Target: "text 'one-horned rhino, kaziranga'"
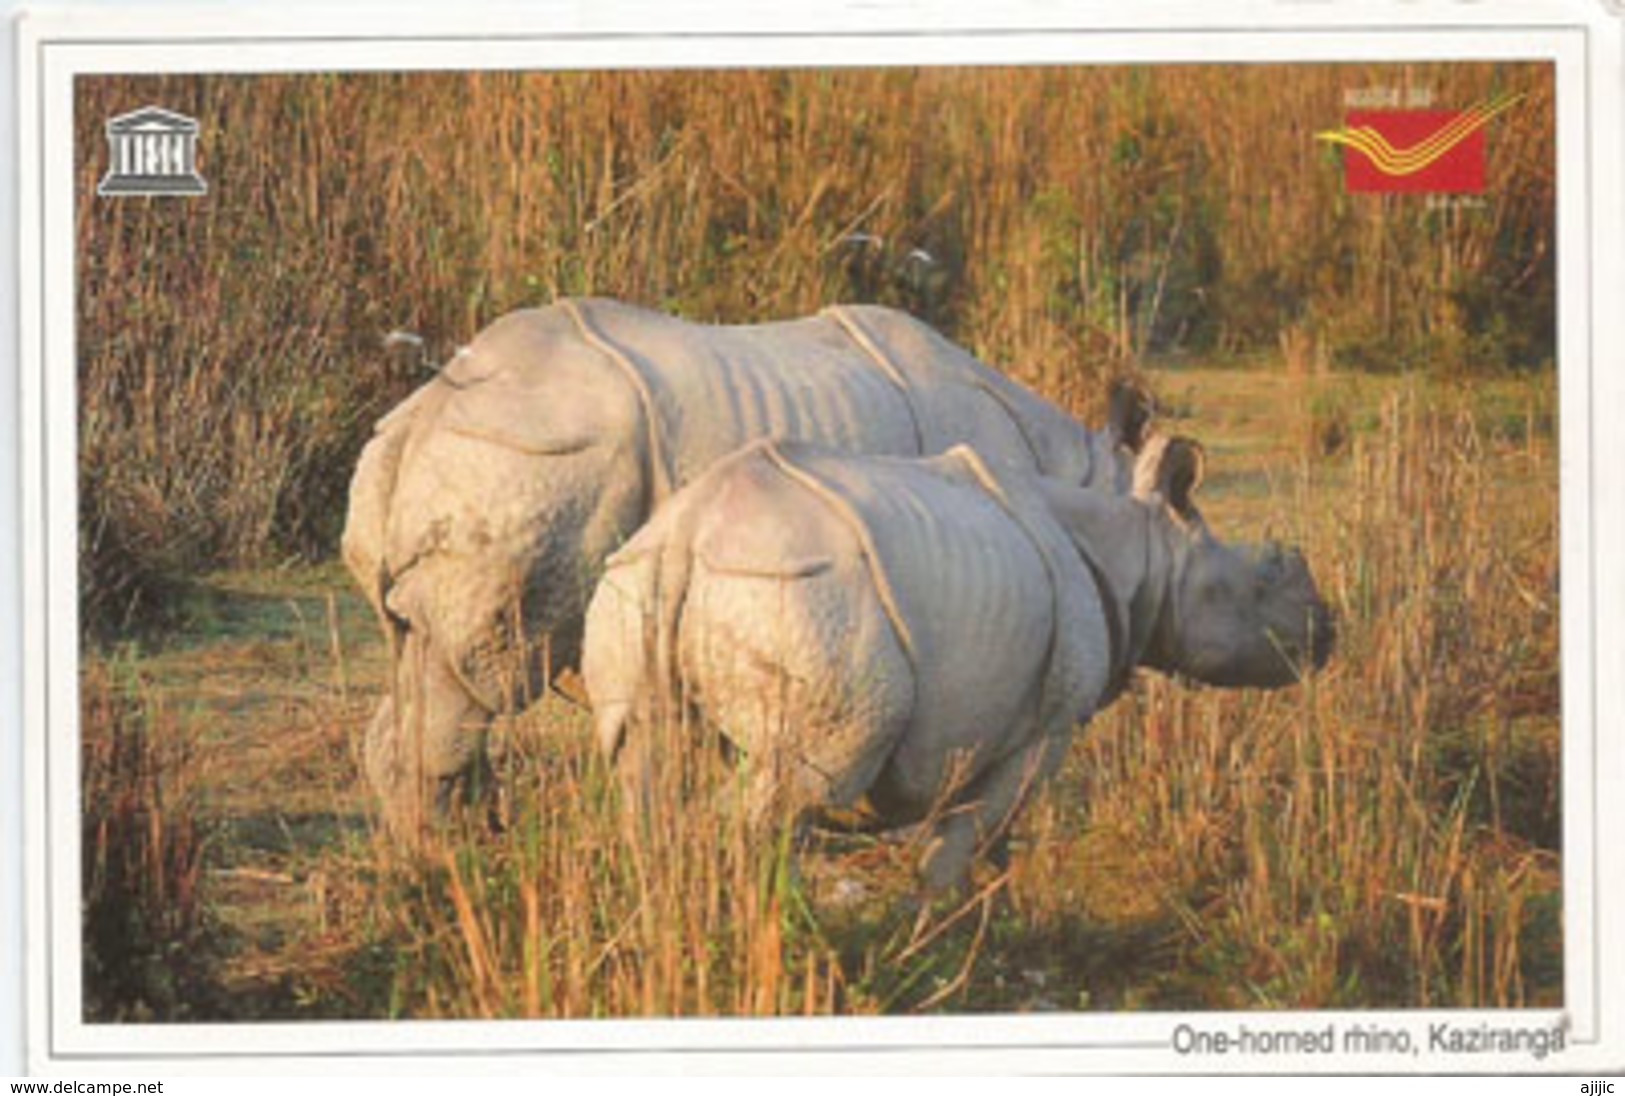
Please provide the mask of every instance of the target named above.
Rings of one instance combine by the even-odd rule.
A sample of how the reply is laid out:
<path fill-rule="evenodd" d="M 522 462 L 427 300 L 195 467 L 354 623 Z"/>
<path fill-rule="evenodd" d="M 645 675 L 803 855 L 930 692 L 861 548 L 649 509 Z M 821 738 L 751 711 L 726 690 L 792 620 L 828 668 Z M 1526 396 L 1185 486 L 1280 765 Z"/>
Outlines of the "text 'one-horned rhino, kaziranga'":
<path fill-rule="evenodd" d="M 669 752 L 715 742 L 740 765 L 746 818 L 783 823 L 833 809 L 860 808 L 878 829 L 932 821 L 922 872 L 930 891 L 960 882 L 978 849 L 997 842 L 1029 792 L 1058 766 L 1074 728 L 1116 697 L 1132 667 L 1144 665 L 1216 685 L 1282 687 L 1329 657 L 1332 619 L 1297 551 L 1227 546 L 1212 535 L 1190 497 L 1201 476 L 1201 449 L 1182 438 L 1147 442 L 1132 495 L 1118 495 L 994 466 L 966 446 L 924 460 L 855 456 L 797 444 L 760 442 L 729 458 L 669 501 L 609 564 L 587 612 L 583 670 L 601 748 L 617 759 L 633 805 L 652 801 L 643 788 Z"/>
<path fill-rule="evenodd" d="M 392 829 L 415 830 L 426 814 L 481 783 L 491 717 L 526 707 L 559 672 L 578 665 L 584 610 L 605 558 L 643 525 L 658 503 L 741 445 L 766 437 L 805 440 L 852 452 L 928 456 L 967 443 L 993 464 L 1029 469 L 1079 484 L 1108 482 L 1123 490 L 1146 420 L 1144 404 L 1128 389 L 1114 394 L 1111 424 L 1095 433 L 908 315 L 875 306 L 842 306 L 792 321 L 738 326 L 699 325 L 606 300 L 564 300 L 500 318 L 379 424 L 354 473 L 343 545 L 346 562 L 371 601 L 390 641 L 392 686 L 368 728 L 362 760 Z"/>

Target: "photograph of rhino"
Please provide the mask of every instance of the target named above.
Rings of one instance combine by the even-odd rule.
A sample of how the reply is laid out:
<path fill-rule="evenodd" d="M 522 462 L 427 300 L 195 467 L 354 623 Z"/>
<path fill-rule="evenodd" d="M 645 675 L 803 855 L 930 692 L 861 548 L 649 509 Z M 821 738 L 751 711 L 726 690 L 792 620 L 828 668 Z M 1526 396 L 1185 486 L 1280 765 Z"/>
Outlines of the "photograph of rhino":
<path fill-rule="evenodd" d="M 83 991 L 87 1020 L 481 1019 L 1558 1006 L 1562 984 L 1554 85 L 1544 63 L 1368 64 L 91 76 L 77 82 Z M 151 104 L 196 121 L 201 197 L 101 197 L 111 120 Z M 1371 184 L 1372 106 L 1419 113 L 1438 136 Z"/>

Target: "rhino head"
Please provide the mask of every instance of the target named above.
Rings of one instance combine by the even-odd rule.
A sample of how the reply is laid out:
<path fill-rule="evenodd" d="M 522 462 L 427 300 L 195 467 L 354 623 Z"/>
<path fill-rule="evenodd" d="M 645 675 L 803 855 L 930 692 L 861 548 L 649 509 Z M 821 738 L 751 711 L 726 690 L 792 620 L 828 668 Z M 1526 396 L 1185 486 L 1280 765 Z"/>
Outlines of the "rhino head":
<path fill-rule="evenodd" d="M 1226 545 L 1213 534 L 1192 500 L 1206 462 L 1200 445 L 1185 438 L 1152 438 L 1135 469 L 1135 496 L 1153 508 L 1152 538 L 1166 554 L 1160 586 L 1161 596 L 1141 660 L 1146 665 L 1211 685 L 1274 688 L 1298 683 L 1310 667 L 1324 667 L 1335 643 L 1335 618 L 1317 589 L 1302 553 L 1276 545 Z"/>

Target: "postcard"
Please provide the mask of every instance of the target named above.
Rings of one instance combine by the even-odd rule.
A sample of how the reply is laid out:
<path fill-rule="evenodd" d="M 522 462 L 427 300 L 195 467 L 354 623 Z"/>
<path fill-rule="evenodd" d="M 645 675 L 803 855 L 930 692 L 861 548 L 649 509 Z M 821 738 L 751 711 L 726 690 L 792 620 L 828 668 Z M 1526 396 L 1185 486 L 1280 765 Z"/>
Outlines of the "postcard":
<path fill-rule="evenodd" d="M 354 11 L 30 8 L 20 20 L 21 419 L 28 1068 L 55 1073 L 863 1068 L 1091 1073 L 1591 1073 L 1625 1066 L 1625 954 L 1605 930 L 1625 910 L 1620 772 L 1620 434 L 1625 20 L 1597 0 L 1161 7 L 1125 14 L 1095 4 L 706 6 Z"/>

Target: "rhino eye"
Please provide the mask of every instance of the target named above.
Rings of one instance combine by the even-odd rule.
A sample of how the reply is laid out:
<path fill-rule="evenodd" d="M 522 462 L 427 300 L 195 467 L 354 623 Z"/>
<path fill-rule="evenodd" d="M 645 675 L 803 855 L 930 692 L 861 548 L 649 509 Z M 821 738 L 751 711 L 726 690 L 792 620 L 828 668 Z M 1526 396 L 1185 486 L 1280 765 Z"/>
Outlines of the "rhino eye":
<path fill-rule="evenodd" d="M 1280 567 L 1262 569 L 1255 577 L 1253 585 L 1253 596 L 1258 603 L 1267 602 L 1277 595 L 1283 589 L 1284 583 L 1283 573 Z"/>

